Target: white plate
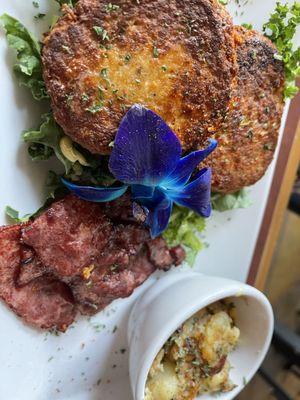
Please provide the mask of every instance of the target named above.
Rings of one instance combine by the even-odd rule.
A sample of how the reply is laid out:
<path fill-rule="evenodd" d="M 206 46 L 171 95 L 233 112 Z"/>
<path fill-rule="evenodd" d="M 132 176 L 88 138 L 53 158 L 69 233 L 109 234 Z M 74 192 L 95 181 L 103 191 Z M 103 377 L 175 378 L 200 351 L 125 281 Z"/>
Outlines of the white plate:
<path fill-rule="evenodd" d="M 1 303 L 0 308 L 0 364 L 1 368 L 0 383 L 0 399 L 17 400 L 132 400 L 128 377 L 128 355 L 120 349 L 126 349 L 126 329 L 128 314 L 135 299 L 157 277 L 152 277 L 128 299 L 117 301 L 101 313 L 89 320 L 81 319 L 67 333 L 57 337 L 50 334 L 41 333 L 25 325 Z M 43 183 L 49 164 L 34 164 L 28 158 L 25 145 L 20 142 L 20 133 L 24 128 L 34 127 L 39 118 L 43 106 L 34 101 L 26 89 L 20 89 L 12 77 L 11 68 L 14 57 L 13 52 L 8 49 L 1 31 L 0 50 L 0 89 L 1 93 L 0 108 L 1 125 L 0 130 L 0 168 L 1 174 L 0 185 L 0 215 L 2 224 L 7 223 L 4 214 L 4 207 L 8 204 L 24 213 L 33 211 L 41 204 Z M 221 214 L 216 213 L 209 222 L 205 237 L 210 246 L 200 253 L 195 269 L 211 275 L 218 275 L 244 281 L 246 280 L 252 255 L 266 203 L 274 169 L 274 162 L 264 178 L 250 190 L 254 205 L 246 210 L 238 210 Z M 38 33 L 47 26 L 50 20 L 36 22 L 32 19 L 37 12 L 49 11 L 51 1 L 40 1 L 40 10 L 33 8 L 31 0 L 0 0 L 0 14 L 7 12 L 21 20 L 28 28 Z M 257 28 L 261 27 L 275 5 L 275 0 L 254 0 L 243 7 L 244 15 L 235 17 L 236 22 L 252 22 Z M 97 324 L 105 324 L 105 328 L 98 333 Z M 232 4 L 231 11 L 236 8 Z M 115 325 L 118 329 L 113 333 Z"/>

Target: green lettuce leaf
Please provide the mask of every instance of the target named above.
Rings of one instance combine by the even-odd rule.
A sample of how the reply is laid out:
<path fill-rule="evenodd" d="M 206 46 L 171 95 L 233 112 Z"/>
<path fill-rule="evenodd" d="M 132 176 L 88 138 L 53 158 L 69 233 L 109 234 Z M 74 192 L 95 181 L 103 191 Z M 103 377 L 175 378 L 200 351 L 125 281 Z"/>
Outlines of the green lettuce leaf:
<path fill-rule="evenodd" d="M 74 142 L 74 146 L 84 157 L 89 165 L 84 166 L 77 162 L 72 162 L 61 152 L 60 141 L 63 136 L 65 136 L 63 130 L 55 121 L 52 113 L 49 113 L 42 116 L 42 120 L 38 130 L 28 130 L 22 133 L 22 137 L 25 142 L 29 144 L 28 153 L 33 161 L 43 161 L 48 159 L 54 155 L 61 161 L 64 166 L 65 172 L 64 176 L 69 180 L 83 184 L 90 185 L 99 185 L 110 186 L 115 182 L 115 178 L 111 174 L 108 169 L 108 157 L 94 155 Z"/>
<path fill-rule="evenodd" d="M 292 98 L 297 94 L 298 90 L 297 86 L 295 85 L 295 81 L 300 75 L 300 46 L 295 50 L 293 40 L 300 25 L 300 2 L 295 1 L 293 5 L 277 3 L 274 13 L 272 13 L 268 22 L 263 27 L 265 36 L 267 36 L 276 46 L 279 53 L 275 55 L 275 59 L 282 60 L 284 65 L 286 82 L 285 83 L 284 98 Z"/>
<path fill-rule="evenodd" d="M 62 154 L 59 143 L 60 143 L 60 139 L 64 136 L 64 132 L 60 127 L 55 121 L 51 113 L 42 116 L 42 121 L 40 126 L 38 130 L 28 130 L 22 133 L 22 138 L 25 142 L 30 144 L 28 150 L 29 154 L 33 160 L 44 160 L 50 158 L 54 153 L 58 159 L 62 162 L 65 168 L 65 172 L 69 173 L 71 169 L 72 163 Z"/>
<path fill-rule="evenodd" d="M 5 211 L 6 215 L 15 223 L 23 223 L 28 221 L 38 216 L 48 207 L 49 207 L 54 200 L 58 200 L 64 197 L 68 192 L 68 191 L 61 181 L 61 177 L 53 171 L 49 171 L 47 176 L 45 185 L 46 191 L 46 196 L 43 205 L 39 209 L 34 212 L 30 214 L 26 214 L 22 217 L 20 217 L 20 213 L 16 210 L 10 206 L 6 206 Z"/>
<path fill-rule="evenodd" d="M 52 201 L 60 199 L 65 196 L 68 192 L 67 188 L 64 186 L 61 180 L 61 175 L 60 175 L 55 172 L 51 170 L 48 173 L 45 184 L 46 190 L 46 199 L 44 204 L 41 209 L 37 210 L 39 212 L 43 210 L 49 205 L 53 202 Z"/>
<path fill-rule="evenodd" d="M 7 41 L 9 46 L 17 51 L 17 61 L 13 68 L 16 76 L 20 85 L 25 86 L 30 89 L 33 96 L 37 101 L 48 97 L 44 81 L 42 75 L 42 66 L 40 53 L 41 49 L 40 44 L 34 36 L 17 20 L 7 14 L 3 14 L 0 18 L 0 22 L 3 26 L 6 32 Z"/>
<path fill-rule="evenodd" d="M 163 235 L 169 246 L 173 247 L 179 245 L 179 244 L 183 245 L 186 250 L 187 254 L 187 258 L 186 259 L 189 264 L 193 265 L 198 252 L 205 247 L 201 241 L 198 235 L 205 229 L 205 219 L 192 211 L 186 208 L 180 207 L 175 205 L 173 209 L 172 213 L 168 227 Z"/>
<path fill-rule="evenodd" d="M 5 211 L 5 213 L 13 222 L 17 223 L 21 223 L 26 222 L 29 220 L 30 216 L 30 214 L 27 214 L 22 217 L 19 216 L 19 212 L 13 208 L 9 206 L 6 206 Z"/>
<path fill-rule="evenodd" d="M 213 193 L 211 197 L 212 206 L 214 210 L 222 212 L 234 209 L 242 208 L 246 208 L 252 205 L 252 201 L 249 197 L 249 193 L 247 189 L 243 189 L 239 191 L 231 194 L 227 194 L 225 195 L 218 193 Z"/>
<path fill-rule="evenodd" d="M 34 161 L 42 161 L 47 160 L 54 155 L 54 152 L 52 148 L 38 143 L 31 143 L 28 148 L 28 152 L 33 162 Z"/>

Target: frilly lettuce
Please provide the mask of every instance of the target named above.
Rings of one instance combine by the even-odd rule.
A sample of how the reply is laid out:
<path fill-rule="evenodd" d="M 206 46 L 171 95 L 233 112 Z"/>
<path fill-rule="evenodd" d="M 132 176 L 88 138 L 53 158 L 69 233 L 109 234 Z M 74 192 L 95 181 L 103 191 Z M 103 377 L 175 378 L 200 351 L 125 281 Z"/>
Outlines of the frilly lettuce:
<path fill-rule="evenodd" d="M 275 55 L 275 58 L 283 61 L 284 65 L 286 82 L 285 83 L 285 87 L 284 94 L 285 98 L 289 98 L 293 97 L 298 93 L 298 89 L 294 82 L 300 75 L 300 47 L 294 48 L 293 40 L 296 34 L 297 29 L 300 24 L 300 2 L 295 1 L 293 5 L 277 3 L 274 13 L 272 13 L 268 22 L 264 26 L 264 33 L 276 46 L 278 50 L 278 54 Z"/>
<path fill-rule="evenodd" d="M 32 214 L 27 214 L 22 217 L 20 217 L 19 213 L 20 212 L 16 210 L 9 206 L 6 206 L 5 210 L 5 214 L 14 222 L 16 223 L 20 223 L 27 222 L 29 219 L 31 215 Z"/>
<path fill-rule="evenodd" d="M 59 144 L 61 139 L 64 135 L 63 131 L 60 127 L 55 121 L 52 114 L 46 114 L 42 116 L 42 121 L 40 126 L 38 130 L 29 130 L 22 133 L 22 138 L 25 142 L 30 144 L 28 150 L 30 155 L 33 160 L 44 160 L 50 158 L 54 154 L 63 164 L 65 168 L 65 172 L 69 174 L 72 164 L 63 154 L 60 148 Z"/>
<path fill-rule="evenodd" d="M 67 194 L 67 191 L 63 185 L 62 185 L 60 176 L 53 171 L 49 171 L 45 184 L 46 194 L 44 204 L 37 210 L 31 214 L 26 214 L 22 217 L 20 217 L 20 213 L 16 210 L 10 206 L 6 206 L 5 213 L 13 222 L 18 223 L 25 223 L 31 219 L 36 217 L 48 207 L 55 200 L 61 199 L 63 197 Z"/>
<path fill-rule="evenodd" d="M 199 234 L 205 230 L 206 224 L 205 219 L 194 212 L 182 207 L 174 206 L 171 216 L 169 225 L 167 229 L 163 234 L 163 236 L 166 240 L 169 246 L 175 246 L 179 244 L 183 245 L 187 253 L 187 261 L 190 265 L 194 264 L 197 253 L 205 247 L 205 243 L 201 239 Z M 220 212 L 241 208 L 248 208 L 252 203 L 249 197 L 248 189 L 243 189 L 235 193 L 224 195 L 223 194 L 213 193 L 211 199 L 213 209 Z"/>
<path fill-rule="evenodd" d="M 183 245 L 187 253 L 187 257 L 186 259 L 189 264 L 193 265 L 198 252 L 204 247 L 204 243 L 200 240 L 199 235 L 205 228 L 205 218 L 186 208 L 174 205 L 168 227 L 163 235 L 169 246 L 176 246 L 180 244 Z"/>
<path fill-rule="evenodd" d="M 17 54 L 17 61 L 13 68 L 20 85 L 28 87 L 31 91 L 33 96 L 37 101 L 48 97 L 42 75 L 42 66 L 40 52 L 40 44 L 34 36 L 17 20 L 7 14 L 3 14 L 0 18 L 0 21 L 6 32 L 7 42 L 10 47 L 16 50 Z"/>
<path fill-rule="evenodd" d="M 74 182 L 79 182 L 83 184 L 101 184 L 107 186 L 114 183 L 115 179 L 111 175 L 108 170 L 106 157 L 102 156 L 93 155 L 81 147 L 70 140 L 72 147 L 72 155 L 76 154 L 81 156 L 80 161 L 84 159 L 87 162 L 83 165 L 72 157 L 67 157 L 67 152 L 62 150 L 62 139 L 66 137 L 62 129 L 55 121 L 51 112 L 42 116 L 42 120 L 40 126 L 37 130 L 28 130 L 22 133 L 22 139 L 29 144 L 28 153 L 33 161 L 44 161 L 55 155 L 64 167 L 64 176 L 68 179 Z"/>
<path fill-rule="evenodd" d="M 242 208 L 246 208 L 252 205 L 251 199 L 249 198 L 249 194 L 248 190 L 244 188 L 234 193 L 225 195 L 218 193 L 213 193 L 211 197 L 212 207 L 214 210 L 222 212 L 234 209 Z"/>

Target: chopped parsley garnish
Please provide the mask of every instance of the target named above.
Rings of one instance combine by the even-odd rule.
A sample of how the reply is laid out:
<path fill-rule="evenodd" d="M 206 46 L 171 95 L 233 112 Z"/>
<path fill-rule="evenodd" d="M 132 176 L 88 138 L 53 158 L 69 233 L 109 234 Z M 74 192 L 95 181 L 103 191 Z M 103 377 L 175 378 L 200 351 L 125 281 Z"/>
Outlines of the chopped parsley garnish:
<path fill-rule="evenodd" d="M 64 6 L 62 5 L 66 4 L 71 7 L 74 7 L 76 4 L 78 0 L 55 0 L 61 5 L 59 6 Z"/>
<path fill-rule="evenodd" d="M 239 7 L 247 5 L 249 2 L 249 0 L 235 0 L 235 2 Z"/>
<path fill-rule="evenodd" d="M 66 102 L 69 107 L 72 103 L 74 96 L 75 95 L 71 94 L 66 97 Z"/>
<path fill-rule="evenodd" d="M 39 8 L 39 3 L 36 1 L 32 1 L 32 5 L 36 8 Z"/>
<path fill-rule="evenodd" d="M 100 100 L 103 100 L 104 98 L 104 89 L 100 86 L 98 86 L 98 96 Z"/>
<path fill-rule="evenodd" d="M 104 50 L 110 50 L 112 47 L 112 45 L 106 44 L 105 45 L 101 43 L 99 44 L 99 48 L 100 48 Z M 107 58 L 107 54 L 103 54 L 103 57 Z"/>
<path fill-rule="evenodd" d="M 110 267 L 111 272 L 112 271 L 116 271 L 115 270 L 119 269 L 119 265 L 116 263 L 114 264 Z"/>
<path fill-rule="evenodd" d="M 62 48 L 66 53 L 71 54 L 72 54 L 71 50 L 70 50 L 69 46 L 63 45 L 62 44 Z"/>
<path fill-rule="evenodd" d="M 166 65 L 164 65 L 160 68 L 165 72 L 166 72 L 168 68 Z"/>
<path fill-rule="evenodd" d="M 254 29 L 253 28 L 253 25 L 249 23 L 243 23 L 242 26 L 247 29 L 250 30 Z"/>
<path fill-rule="evenodd" d="M 107 31 L 103 28 L 99 26 L 94 26 L 93 28 L 97 35 L 101 37 L 103 41 L 109 41 L 110 39 L 110 38 Z"/>
<path fill-rule="evenodd" d="M 220 4 L 225 5 L 227 5 L 229 0 L 218 0 Z"/>
<path fill-rule="evenodd" d="M 38 20 L 42 19 L 47 15 L 44 13 L 39 13 L 33 17 L 35 18 L 33 19 Z"/>
<path fill-rule="evenodd" d="M 103 68 L 100 73 L 101 75 L 104 79 L 108 79 L 108 68 Z"/>
<path fill-rule="evenodd" d="M 89 99 L 89 95 L 85 93 L 83 93 L 81 97 L 81 98 L 83 102 L 87 102 Z"/>
<path fill-rule="evenodd" d="M 272 144 L 268 143 L 266 144 L 264 144 L 263 149 L 267 151 L 272 151 L 273 149 L 273 148 Z"/>
<path fill-rule="evenodd" d="M 86 108 L 86 111 L 91 112 L 89 113 L 95 114 L 99 112 L 102 108 L 104 104 L 101 101 L 97 103 L 93 103 L 90 107 Z"/>
<path fill-rule="evenodd" d="M 100 332 L 106 328 L 106 325 L 104 324 L 92 324 L 93 329 L 94 327 L 95 332 L 99 333 Z M 83 375 L 84 375 L 84 373 L 80 373 Z"/>
<path fill-rule="evenodd" d="M 120 6 L 116 5 L 117 4 L 107 3 L 109 4 L 105 5 L 105 11 L 108 13 L 119 10 Z"/>
<path fill-rule="evenodd" d="M 285 75 L 286 80 L 284 92 L 284 97 L 287 98 L 293 97 L 298 92 L 298 88 L 295 85 L 295 79 L 300 76 L 300 47 L 294 50 L 293 39 L 295 36 L 297 27 L 300 25 L 300 2 L 295 2 L 291 7 L 287 4 L 283 5 L 278 2 L 275 9 L 274 13 L 272 13 L 268 22 L 263 27 L 265 36 L 267 36 L 276 46 L 278 50 L 278 53 L 275 58 L 283 61 L 284 65 Z"/>
<path fill-rule="evenodd" d="M 191 34 L 192 32 L 192 26 L 189 20 L 186 24 L 187 25 L 188 33 Z"/>
<path fill-rule="evenodd" d="M 247 133 L 247 137 L 248 139 L 252 139 L 253 137 L 253 131 L 251 130 L 250 129 Z"/>
<path fill-rule="evenodd" d="M 132 58 L 130 54 L 128 54 L 124 57 L 125 61 L 126 62 L 128 63 L 131 59 Z"/>
<path fill-rule="evenodd" d="M 154 58 L 158 58 L 159 54 L 158 50 L 156 46 L 153 46 L 153 56 Z"/>

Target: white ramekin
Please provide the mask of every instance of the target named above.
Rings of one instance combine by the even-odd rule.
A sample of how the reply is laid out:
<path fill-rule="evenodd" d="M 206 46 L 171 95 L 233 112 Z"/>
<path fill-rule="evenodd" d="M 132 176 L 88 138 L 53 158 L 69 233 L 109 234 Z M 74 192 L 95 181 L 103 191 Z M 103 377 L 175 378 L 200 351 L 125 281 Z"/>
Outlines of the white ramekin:
<path fill-rule="evenodd" d="M 229 357 L 232 368 L 230 375 L 232 380 L 237 386 L 233 391 L 221 394 L 217 399 L 224 400 L 233 399 L 243 388 L 245 384 L 252 378 L 262 362 L 270 345 L 273 331 L 273 313 L 270 303 L 264 295 L 253 287 L 236 281 L 189 272 L 176 272 L 161 278 L 142 295 L 135 304 L 131 313 L 128 326 L 129 360 L 130 377 L 134 400 L 143 400 L 147 375 L 154 359 L 167 340 L 177 328 L 197 311 L 216 301 L 228 298 L 236 304 L 237 318 L 236 323 L 241 332 L 239 344 L 237 348 Z M 215 399 L 215 396 L 206 394 L 198 398 L 205 400 Z"/>

